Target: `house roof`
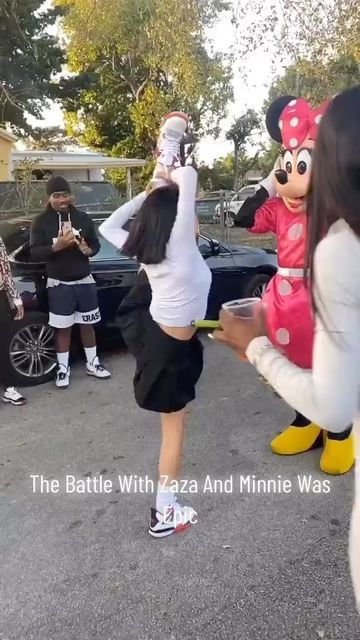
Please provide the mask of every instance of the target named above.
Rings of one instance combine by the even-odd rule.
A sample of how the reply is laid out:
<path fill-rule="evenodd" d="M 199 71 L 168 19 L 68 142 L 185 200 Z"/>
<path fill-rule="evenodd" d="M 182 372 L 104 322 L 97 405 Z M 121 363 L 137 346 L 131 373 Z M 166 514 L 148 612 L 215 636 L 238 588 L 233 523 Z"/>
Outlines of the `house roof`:
<path fill-rule="evenodd" d="M 13 134 L 2 127 L 0 125 L 0 138 L 2 138 L 8 141 L 13 143 L 17 141 L 17 137 Z"/>
<path fill-rule="evenodd" d="M 146 160 L 140 159 L 118 158 L 106 156 L 100 153 L 82 152 L 63 152 L 41 151 L 31 151 L 25 150 L 23 151 L 14 151 L 12 154 L 13 163 L 15 164 L 26 159 L 31 161 L 35 167 L 41 167 L 61 169 L 82 168 L 88 169 L 95 168 L 119 168 L 140 167 L 145 166 Z"/>

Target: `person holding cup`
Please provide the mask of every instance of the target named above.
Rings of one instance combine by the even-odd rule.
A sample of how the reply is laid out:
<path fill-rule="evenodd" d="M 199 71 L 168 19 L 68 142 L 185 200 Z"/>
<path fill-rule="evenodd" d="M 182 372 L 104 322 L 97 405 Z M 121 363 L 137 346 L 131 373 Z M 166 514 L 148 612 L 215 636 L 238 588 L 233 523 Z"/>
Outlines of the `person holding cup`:
<path fill-rule="evenodd" d="M 308 237 L 308 198 L 312 169 L 312 157 L 316 148 L 319 126 L 329 104 L 329 100 L 315 110 L 305 99 L 289 96 L 282 96 L 273 102 L 267 111 L 266 120 L 267 129 L 272 138 L 282 144 L 278 165 L 261 185 L 255 196 L 244 203 L 235 219 L 235 224 L 245 228 L 252 234 L 274 233 L 277 239 L 278 259 L 278 269 L 263 297 L 267 305 L 267 324 L 269 337 L 273 345 L 294 364 L 306 370 L 311 369 L 314 333 L 314 320 L 308 283 L 308 274 L 305 270 L 306 252 Z M 270 442 L 272 451 L 279 455 L 296 455 L 318 447 L 323 447 L 320 459 L 320 468 L 324 473 L 335 475 L 347 473 L 354 465 L 354 442 L 350 424 L 340 433 L 333 433 L 326 423 L 322 423 L 322 428 L 305 413 L 296 410 L 295 420 Z"/>
<path fill-rule="evenodd" d="M 222 309 L 220 320 L 222 330 L 215 332 L 214 338 L 230 346 L 240 355 L 246 354 L 249 361 L 287 403 L 320 425 L 327 425 L 335 435 L 340 434 L 353 422 L 355 437 L 357 465 L 360 457 L 360 294 L 359 290 L 360 272 L 360 163 L 359 155 L 360 138 L 360 85 L 335 97 L 321 121 L 314 161 L 311 190 L 307 266 L 310 270 L 310 281 L 316 325 L 312 369 L 307 371 L 294 364 L 268 340 L 267 307 L 262 305 L 252 319 L 243 319 Z M 360 475 L 357 467 L 355 476 L 355 492 L 350 541 L 350 563 L 357 604 L 360 611 Z"/>

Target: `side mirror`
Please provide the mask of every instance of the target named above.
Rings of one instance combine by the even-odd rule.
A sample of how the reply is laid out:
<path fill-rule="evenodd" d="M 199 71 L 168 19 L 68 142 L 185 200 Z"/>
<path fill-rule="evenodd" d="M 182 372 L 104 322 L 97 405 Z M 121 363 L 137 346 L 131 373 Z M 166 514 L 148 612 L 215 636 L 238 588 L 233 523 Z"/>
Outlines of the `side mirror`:
<path fill-rule="evenodd" d="M 219 255 L 220 251 L 220 245 L 218 241 L 217 240 L 213 240 L 211 241 L 212 255 Z"/>

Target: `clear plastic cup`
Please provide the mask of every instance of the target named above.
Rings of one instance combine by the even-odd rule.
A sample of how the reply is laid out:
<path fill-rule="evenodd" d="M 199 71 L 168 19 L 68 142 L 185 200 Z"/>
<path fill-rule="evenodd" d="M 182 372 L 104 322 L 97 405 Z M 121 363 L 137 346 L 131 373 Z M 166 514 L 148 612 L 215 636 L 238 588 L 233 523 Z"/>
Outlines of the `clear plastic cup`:
<path fill-rule="evenodd" d="M 253 317 L 255 308 L 261 302 L 261 298 L 245 298 L 243 299 L 235 300 L 227 302 L 222 305 L 222 308 L 235 315 L 244 319 Z"/>
<path fill-rule="evenodd" d="M 227 302 L 222 305 L 222 308 L 238 317 L 245 319 L 251 319 L 254 315 L 254 311 L 256 307 L 261 302 L 261 298 L 245 298 L 243 299 L 235 300 Z M 245 355 L 240 358 L 243 362 L 248 362 Z"/>

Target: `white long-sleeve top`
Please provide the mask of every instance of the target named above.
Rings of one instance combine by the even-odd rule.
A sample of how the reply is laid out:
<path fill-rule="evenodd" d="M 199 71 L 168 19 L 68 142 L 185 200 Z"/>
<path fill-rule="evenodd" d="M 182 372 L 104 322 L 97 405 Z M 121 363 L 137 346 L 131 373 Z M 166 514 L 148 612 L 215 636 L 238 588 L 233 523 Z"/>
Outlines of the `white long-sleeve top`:
<path fill-rule="evenodd" d="M 150 312 L 154 320 L 161 325 L 175 327 L 185 327 L 190 325 L 193 321 L 203 319 L 206 314 L 208 298 L 211 282 L 211 273 L 198 248 L 195 236 L 195 204 L 197 181 L 197 173 L 194 168 L 187 166 L 178 168 L 172 172 L 171 179 L 179 186 L 179 193 L 176 217 L 166 249 L 165 259 L 159 264 L 153 265 L 141 265 L 147 274 L 152 291 L 152 300 L 150 308 Z M 123 228 L 127 221 L 137 213 L 148 195 L 144 192 L 122 206 L 100 225 L 99 230 L 104 237 L 118 248 L 122 248 L 128 236 L 128 232 Z"/>
<path fill-rule="evenodd" d="M 315 257 L 315 297 L 320 314 L 316 319 L 316 327 L 312 371 L 305 371 L 290 363 L 265 337 L 252 340 L 247 351 L 247 358 L 289 405 L 325 429 L 334 432 L 342 432 L 353 422 L 356 448 L 355 501 L 353 513 L 350 551 L 351 569 L 358 607 L 360 611 L 360 402 L 359 398 L 360 382 L 360 240 L 344 221 L 340 220 L 332 226 L 329 233 L 318 246 Z"/>

